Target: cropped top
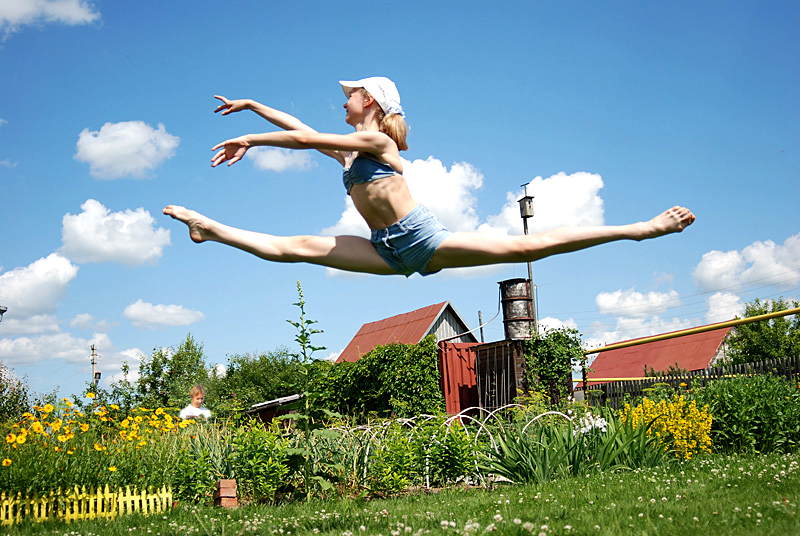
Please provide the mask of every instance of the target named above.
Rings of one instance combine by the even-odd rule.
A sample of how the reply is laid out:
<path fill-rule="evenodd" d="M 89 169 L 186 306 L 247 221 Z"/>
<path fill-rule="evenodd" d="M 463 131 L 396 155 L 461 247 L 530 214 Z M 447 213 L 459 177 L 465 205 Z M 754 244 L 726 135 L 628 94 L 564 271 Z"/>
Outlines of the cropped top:
<path fill-rule="evenodd" d="M 369 158 L 358 155 L 352 162 L 350 166 L 343 169 L 343 182 L 348 195 L 354 184 L 361 184 L 400 174 L 389 165 Z"/>

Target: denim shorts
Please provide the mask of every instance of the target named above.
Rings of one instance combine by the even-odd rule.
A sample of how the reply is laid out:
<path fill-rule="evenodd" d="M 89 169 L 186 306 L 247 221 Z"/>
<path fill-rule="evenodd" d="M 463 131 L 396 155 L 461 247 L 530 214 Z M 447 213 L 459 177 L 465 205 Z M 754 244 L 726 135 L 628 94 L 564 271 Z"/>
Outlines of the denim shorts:
<path fill-rule="evenodd" d="M 417 272 L 424 276 L 434 273 L 424 271 L 439 246 L 450 234 L 435 216 L 422 205 L 417 205 L 411 212 L 398 222 L 386 228 L 372 231 L 370 240 L 379 254 L 394 271 L 407 277 Z"/>

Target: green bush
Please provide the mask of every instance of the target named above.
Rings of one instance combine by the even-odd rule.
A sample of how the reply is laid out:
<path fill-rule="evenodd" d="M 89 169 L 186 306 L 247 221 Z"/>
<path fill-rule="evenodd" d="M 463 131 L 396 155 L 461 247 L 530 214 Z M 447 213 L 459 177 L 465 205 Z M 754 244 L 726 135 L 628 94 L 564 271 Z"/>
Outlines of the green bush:
<path fill-rule="evenodd" d="M 316 393 L 315 403 L 318 407 L 365 419 L 371 414 L 381 417 L 409 417 L 422 414 L 441 414 L 444 410 L 444 399 L 439 386 L 438 355 L 435 337 L 429 336 L 418 344 L 392 344 L 377 347 L 354 363 L 339 363 L 315 379 L 309 390 Z"/>
<path fill-rule="evenodd" d="M 274 428 L 266 430 L 260 422 L 253 421 L 247 425 L 237 430 L 233 439 L 233 451 L 232 456 L 233 472 L 237 480 L 237 490 L 240 495 L 253 501 L 261 503 L 274 501 L 276 491 L 287 475 L 289 470 L 286 464 L 288 441 L 277 432 Z"/>
<path fill-rule="evenodd" d="M 797 385 L 771 375 L 759 375 L 750 377 L 741 376 L 713 381 L 704 387 L 694 389 L 691 395 L 700 407 L 707 404 L 713 418 L 711 437 L 714 451 L 728 453 L 762 452 L 788 452 L 800 446 L 800 390 Z"/>
<path fill-rule="evenodd" d="M 555 406 L 565 402 L 571 389 L 572 373 L 574 367 L 582 367 L 586 364 L 582 344 L 578 330 L 563 327 L 555 329 L 543 329 L 524 342 L 524 352 L 526 364 L 524 375 L 529 390 L 544 393 Z"/>

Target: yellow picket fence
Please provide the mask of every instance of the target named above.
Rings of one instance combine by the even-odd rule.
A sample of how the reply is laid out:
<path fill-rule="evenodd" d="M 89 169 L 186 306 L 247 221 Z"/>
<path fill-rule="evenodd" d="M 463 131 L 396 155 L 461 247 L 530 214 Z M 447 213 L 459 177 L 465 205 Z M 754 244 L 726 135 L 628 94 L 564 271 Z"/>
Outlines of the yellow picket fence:
<path fill-rule="evenodd" d="M 113 519 L 120 515 L 137 512 L 145 515 L 164 512 L 171 507 L 173 499 L 171 488 L 165 486 L 159 490 L 149 493 L 128 487 L 111 491 L 106 484 L 105 489 L 98 488 L 95 493 L 76 486 L 70 491 L 53 491 L 41 496 L 36 495 L 30 496 L 19 493 L 0 493 L 0 525 L 11 525 L 26 519 L 32 519 L 38 522 L 49 520 L 60 520 L 67 521 L 103 518 Z"/>

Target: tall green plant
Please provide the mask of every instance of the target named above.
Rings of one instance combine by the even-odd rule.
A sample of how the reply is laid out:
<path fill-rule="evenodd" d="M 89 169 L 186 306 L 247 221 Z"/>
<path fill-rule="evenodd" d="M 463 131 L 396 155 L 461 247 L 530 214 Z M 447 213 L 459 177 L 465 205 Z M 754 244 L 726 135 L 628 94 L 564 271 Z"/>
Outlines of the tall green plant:
<path fill-rule="evenodd" d="M 302 361 L 300 375 L 304 391 L 304 412 L 284 416 L 298 423 L 303 433 L 303 442 L 301 446 L 287 450 L 290 455 L 300 456 L 302 460 L 301 469 L 302 481 L 300 491 L 309 502 L 316 490 L 324 492 L 333 488 L 333 484 L 322 474 L 315 474 L 313 465 L 312 434 L 319 424 L 314 422 L 311 415 L 312 401 L 318 397 L 319 393 L 311 391 L 310 387 L 316 371 L 321 370 L 312 363 L 312 356 L 315 352 L 324 350 L 325 347 L 312 345 L 311 337 L 324 331 L 311 327 L 316 321 L 307 318 L 305 308 L 306 304 L 300 282 L 296 281 L 299 299 L 294 305 L 300 309 L 300 321 L 286 320 L 298 330 L 295 339 L 301 351 L 296 356 Z"/>

